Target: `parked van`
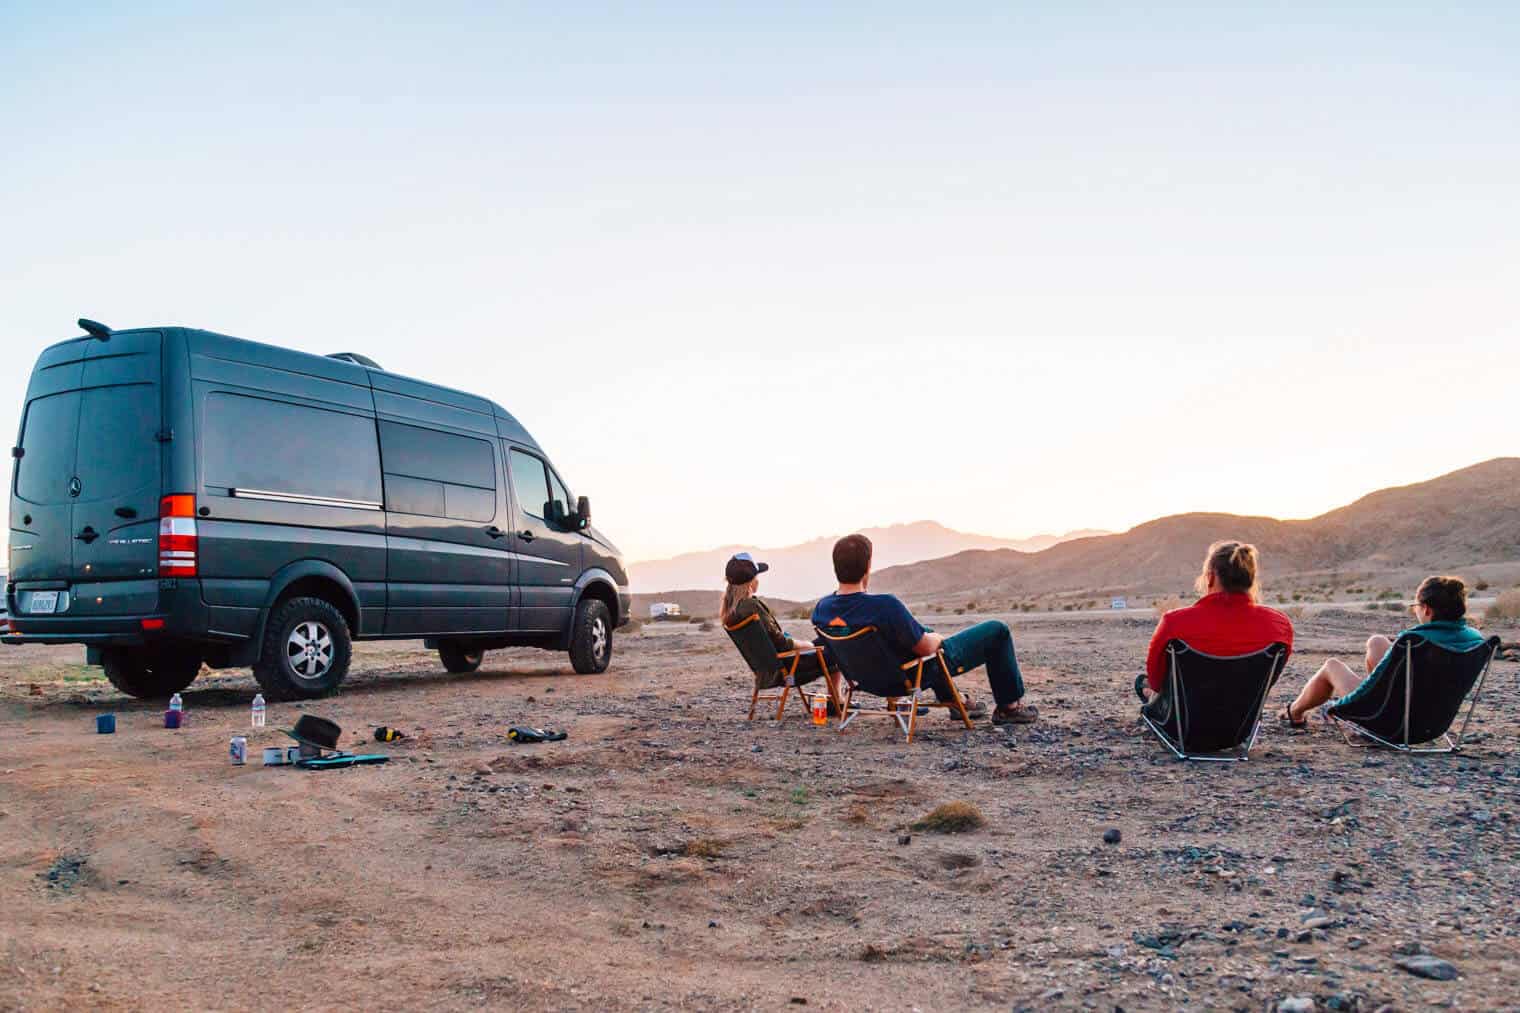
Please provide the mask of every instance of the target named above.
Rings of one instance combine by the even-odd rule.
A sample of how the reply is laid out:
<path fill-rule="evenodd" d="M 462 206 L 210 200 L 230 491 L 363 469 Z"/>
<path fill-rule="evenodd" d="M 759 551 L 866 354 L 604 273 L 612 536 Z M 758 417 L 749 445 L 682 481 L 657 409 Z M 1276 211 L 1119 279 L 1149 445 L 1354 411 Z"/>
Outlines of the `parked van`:
<path fill-rule="evenodd" d="M 187 687 L 204 663 L 213 668 L 250 666 L 267 696 L 314 697 L 334 691 L 348 673 L 352 640 L 423 639 L 450 672 L 472 672 L 488 649 L 524 645 L 568 652 L 577 673 L 602 672 L 612 659 L 612 631 L 630 617 L 628 577 L 617 548 L 592 526 L 588 499 L 575 499 L 541 447 L 509 413 L 489 400 L 389 373 L 362 356 L 307 354 L 199 330 L 171 327 L 117 331 L 81 320 L 89 335 L 44 349 L 31 375 L 13 462 L 6 603 L 11 615 L 5 643 L 81 643 L 117 689 L 136 697 L 162 697 Z"/>

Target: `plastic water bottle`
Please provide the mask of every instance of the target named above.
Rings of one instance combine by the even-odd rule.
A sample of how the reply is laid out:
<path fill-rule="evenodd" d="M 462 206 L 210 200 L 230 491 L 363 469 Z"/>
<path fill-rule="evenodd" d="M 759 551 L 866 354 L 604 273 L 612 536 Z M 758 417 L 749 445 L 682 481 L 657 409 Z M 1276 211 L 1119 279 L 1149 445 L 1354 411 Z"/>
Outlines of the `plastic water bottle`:
<path fill-rule="evenodd" d="M 172 696 L 169 702 L 169 710 L 174 711 L 183 711 L 183 702 L 180 694 L 176 691 Z"/>
<path fill-rule="evenodd" d="M 266 707 L 265 700 L 260 692 L 253 698 L 251 716 L 253 728 L 261 728 L 265 727 L 266 719 Z"/>

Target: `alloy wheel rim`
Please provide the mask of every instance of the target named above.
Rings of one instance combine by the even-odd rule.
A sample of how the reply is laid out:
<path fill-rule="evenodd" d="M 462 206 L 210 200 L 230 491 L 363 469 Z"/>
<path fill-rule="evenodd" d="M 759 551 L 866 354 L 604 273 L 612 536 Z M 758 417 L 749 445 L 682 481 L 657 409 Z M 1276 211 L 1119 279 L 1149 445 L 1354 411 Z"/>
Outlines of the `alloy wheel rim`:
<path fill-rule="evenodd" d="M 608 646 L 608 638 L 606 624 L 601 618 L 596 618 L 591 626 L 593 656 L 599 660 L 605 657 Z"/>
<path fill-rule="evenodd" d="M 306 620 L 295 625 L 287 639 L 286 652 L 289 667 L 298 678 L 309 681 L 319 679 L 331 670 L 334 659 L 334 646 L 330 633 L 323 623 L 313 620 Z"/>

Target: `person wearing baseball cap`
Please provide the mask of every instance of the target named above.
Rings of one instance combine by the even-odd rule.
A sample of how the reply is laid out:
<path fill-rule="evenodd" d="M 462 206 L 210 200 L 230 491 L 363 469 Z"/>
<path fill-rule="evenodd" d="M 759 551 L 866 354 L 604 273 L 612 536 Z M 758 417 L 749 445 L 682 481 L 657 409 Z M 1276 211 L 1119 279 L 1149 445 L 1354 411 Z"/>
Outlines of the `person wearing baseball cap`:
<path fill-rule="evenodd" d="M 756 594 L 759 584 L 758 575 L 769 570 L 768 564 L 754 560 L 749 552 L 740 552 L 733 556 L 725 566 L 726 587 L 720 604 L 720 621 L 726 626 L 733 626 L 751 616 L 758 616 L 778 653 L 795 649 L 805 652 L 799 658 L 795 678 L 796 685 L 803 685 L 827 675 L 832 683 L 836 677 L 826 666 L 826 655 L 810 641 L 796 640 L 785 633 L 769 607 Z M 832 687 L 838 692 L 837 684 Z"/>

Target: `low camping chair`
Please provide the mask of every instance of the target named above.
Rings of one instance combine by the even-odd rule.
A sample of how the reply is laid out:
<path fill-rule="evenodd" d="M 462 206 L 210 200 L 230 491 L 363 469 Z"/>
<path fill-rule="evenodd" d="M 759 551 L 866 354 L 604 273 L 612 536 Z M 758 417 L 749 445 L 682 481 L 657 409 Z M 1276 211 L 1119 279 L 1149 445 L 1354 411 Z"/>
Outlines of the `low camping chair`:
<path fill-rule="evenodd" d="M 795 684 L 795 676 L 802 657 L 814 652 L 814 648 L 801 648 L 777 652 L 758 614 L 753 614 L 732 625 L 724 624 L 725 630 L 754 674 L 754 685 L 748 719 L 753 720 L 758 703 L 762 701 L 777 701 L 776 720 L 782 719 L 790 693 L 795 688 L 810 711 L 815 694 Z M 822 677 L 826 692 L 837 708 L 840 701 L 834 700 L 826 661 L 821 655 L 819 661 L 824 673 Z M 764 692 L 780 688 L 780 693 Z"/>
<path fill-rule="evenodd" d="M 1199 652 L 1177 638 L 1167 642 L 1168 673 L 1161 694 L 1142 708 L 1141 719 L 1179 760 L 1245 761 L 1259 733 L 1266 696 L 1284 668 L 1288 654 L 1287 645 L 1278 642 L 1251 654 L 1222 657 Z"/>
<path fill-rule="evenodd" d="M 839 727 L 841 731 L 858 716 L 882 716 L 895 719 L 906 737 L 906 742 L 911 743 L 920 708 L 943 707 L 958 712 L 966 728 L 974 727 L 942 650 L 931 656 L 900 662 L 875 626 L 866 626 L 850 631 L 816 628 L 820 641 L 826 644 L 847 687 L 841 713 L 845 716 Z M 938 665 L 948 683 L 952 699 L 942 703 L 931 693 L 932 702 L 920 699 L 925 667 L 930 664 Z M 880 710 L 860 708 L 853 703 L 856 690 L 886 698 L 886 707 Z"/>
<path fill-rule="evenodd" d="M 1415 633 L 1404 633 L 1390 647 L 1390 655 L 1376 682 L 1350 702 L 1327 708 L 1325 715 L 1341 729 L 1349 744 L 1352 731 L 1389 748 L 1412 753 L 1451 753 L 1459 751 L 1491 664 L 1500 646 L 1500 637 L 1493 637 L 1464 652 L 1445 649 Z M 1449 730 L 1470 694 L 1470 702 L 1455 741 Z M 1444 740 L 1445 746 L 1421 746 L 1438 739 Z"/>

